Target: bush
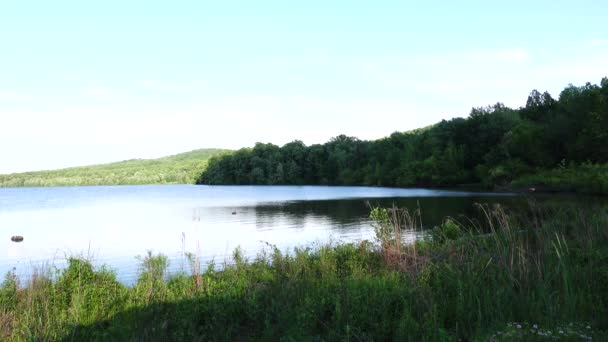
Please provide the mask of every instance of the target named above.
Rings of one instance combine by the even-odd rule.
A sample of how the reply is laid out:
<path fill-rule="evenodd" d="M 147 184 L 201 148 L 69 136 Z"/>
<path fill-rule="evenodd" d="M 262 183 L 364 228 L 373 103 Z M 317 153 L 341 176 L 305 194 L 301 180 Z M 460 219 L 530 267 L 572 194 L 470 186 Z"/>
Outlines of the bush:
<path fill-rule="evenodd" d="M 434 227 L 431 231 L 431 241 L 435 244 L 440 245 L 450 240 L 455 240 L 461 237 L 463 233 L 463 230 L 459 224 L 451 218 L 446 218 L 440 226 Z"/>

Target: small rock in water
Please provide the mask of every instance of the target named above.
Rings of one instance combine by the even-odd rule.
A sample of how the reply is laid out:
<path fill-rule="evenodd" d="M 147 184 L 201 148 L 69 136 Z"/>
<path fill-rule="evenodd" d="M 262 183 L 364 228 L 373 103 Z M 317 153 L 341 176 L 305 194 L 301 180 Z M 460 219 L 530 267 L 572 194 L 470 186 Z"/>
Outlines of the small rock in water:
<path fill-rule="evenodd" d="M 24 240 L 23 236 L 12 236 L 11 239 L 11 241 L 16 242 L 22 242 Z"/>
<path fill-rule="evenodd" d="M 232 215 L 236 215 L 237 213 L 238 212 L 234 211 L 233 210 Z"/>

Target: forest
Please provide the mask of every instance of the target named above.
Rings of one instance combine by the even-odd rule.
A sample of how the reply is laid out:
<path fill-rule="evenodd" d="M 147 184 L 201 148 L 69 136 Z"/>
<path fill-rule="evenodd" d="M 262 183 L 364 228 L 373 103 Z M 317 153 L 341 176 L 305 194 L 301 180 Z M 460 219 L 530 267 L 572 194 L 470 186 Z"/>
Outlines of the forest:
<path fill-rule="evenodd" d="M 244 148 L 234 152 L 211 158 L 207 166 L 196 182 L 200 184 L 313 185 L 354 185 L 410 187 L 415 186 L 430 187 L 480 186 L 485 188 L 506 189 L 537 187 L 548 190 L 593 193 L 608 193 L 608 78 L 604 77 L 598 85 L 587 83 L 582 86 L 567 85 L 555 100 L 548 92 L 531 91 L 524 107 L 513 109 L 499 103 L 485 107 L 473 108 L 467 118 L 456 118 L 409 132 L 396 132 L 383 139 L 367 141 L 343 135 L 333 138 L 327 143 L 308 146 L 297 140 L 280 147 L 269 143 L 258 143 L 252 148 Z"/>
<path fill-rule="evenodd" d="M 175 184 L 194 183 L 202 171 L 206 167 L 207 161 L 211 156 L 220 155 L 228 150 L 212 149 L 200 149 L 171 156 L 155 159 L 137 159 L 107 164 L 70 168 L 58 170 L 29 172 L 0 175 L 0 187 L 47 186 L 109 185 L 144 184 Z"/>

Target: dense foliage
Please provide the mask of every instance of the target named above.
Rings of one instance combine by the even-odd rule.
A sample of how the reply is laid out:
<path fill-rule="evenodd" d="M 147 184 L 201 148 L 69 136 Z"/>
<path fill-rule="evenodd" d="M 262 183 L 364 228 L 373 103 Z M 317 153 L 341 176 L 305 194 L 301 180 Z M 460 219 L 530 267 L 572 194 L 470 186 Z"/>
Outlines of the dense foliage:
<path fill-rule="evenodd" d="M 605 208 L 585 210 L 565 207 L 537 210 L 532 220 L 505 214 L 504 210 L 485 207 L 491 232 L 487 234 L 449 219 L 434 229 L 430 237 L 410 245 L 402 245 L 397 237 L 401 229 L 411 229 L 410 223 L 417 221 L 403 211 L 376 209 L 372 214 L 377 226 L 378 242 L 296 249 L 288 255 L 274 248 L 248 262 L 237 249 L 233 262 L 219 272 L 211 266 L 204 270 L 191 255 L 192 274 L 166 275 L 167 257 L 150 254 L 141 259 L 141 273 L 134 287 L 122 286 L 108 268 L 95 269 L 87 260 L 71 258 L 67 269 L 54 272 L 37 272 L 27 283 L 21 283 L 12 272 L 0 287 L 0 340 L 31 341 L 43 340 L 96 341 L 183 341 L 188 340 L 251 341 L 351 341 L 499 341 L 606 340 L 608 336 L 608 213 Z"/>
<path fill-rule="evenodd" d="M 226 150 L 214 149 L 201 149 L 166 157 L 146 160 L 138 159 L 106 164 L 71 168 L 59 170 L 30 172 L 0 175 L 0 187 L 43 186 L 109 185 L 142 184 L 159 184 L 194 183 L 197 178 L 205 167 L 209 158 L 227 152 Z"/>
<path fill-rule="evenodd" d="M 468 118 L 457 118 L 414 131 L 402 133 L 397 132 L 384 139 L 368 141 L 341 135 L 322 145 L 305 146 L 301 141 L 294 141 L 281 147 L 271 144 L 257 143 L 254 148 L 245 148 L 230 154 L 210 159 L 208 167 L 201 175 L 197 183 L 206 184 L 311 184 L 334 185 L 423 186 L 443 187 L 480 182 L 488 187 L 505 185 L 524 176 L 548 170 L 570 168 L 583 172 L 594 168 L 588 165 L 608 163 L 608 78 L 603 78 L 600 85 L 587 84 L 580 87 L 570 85 L 564 89 L 556 100 L 549 94 L 532 91 L 524 108 L 512 109 L 500 104 L 472 110 Z M 606 189 L 608 179 L 600 176 L 597 181 Z M 543 179 L 534 179 L 539 184 L 544 184 Z M 597 168 L 605 170 L 608 166 L 601 165 Z M 526 185 L 524 180 L 520 180 L 519 185 Z M 572 181 L 564 177 L 563 182 Z M 588 166 L 578 168 L 583 163 Z M 569 187 L 576 187 L 576 182 Z"/>

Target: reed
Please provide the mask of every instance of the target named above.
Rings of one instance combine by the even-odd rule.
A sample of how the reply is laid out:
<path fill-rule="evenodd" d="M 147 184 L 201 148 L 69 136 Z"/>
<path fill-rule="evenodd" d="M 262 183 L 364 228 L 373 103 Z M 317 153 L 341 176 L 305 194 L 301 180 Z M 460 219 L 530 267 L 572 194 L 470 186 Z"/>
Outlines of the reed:
<path fill-rule="evenodd" d="M 140 258 L 140 276 L 134 286 L 125 286 L 116 281 L 115 273 L 105 267 L 96 267 L 86 258 L 69 258 L 67 268 L 40 270 L 22 284 L 12 272 L 6 276 L 0 290 L 0 338 L 4 340 L 268 340 L 446 340 L 550 340 L 558 338 L 573 340 L 608 339 L 608 211 L 604 208 L 557 208 L 535 207 L 524 215 L 498 206 L 480 205 L 479 210 L 485 212 L 485 221 L 477 222 L 449 218 L 416 241 L 401 241 L 405 230 L 422 228 L 418 212 L 397 208 L 375 208 L 370 211 L 379 239 L 355 244 L 319 244 L 282 251 L 270 244 L 254 259 L 246 260 L 238 249 L 220 271 L 213 264 L 203 269 L 195 254 L 189 254 L 190 273 L 169 274 L 167 257 L 150 253 Z"/>

